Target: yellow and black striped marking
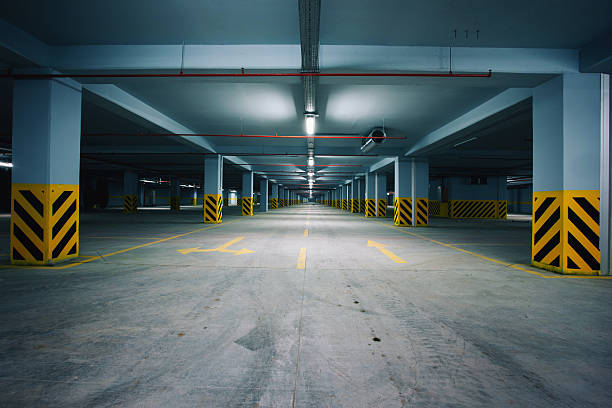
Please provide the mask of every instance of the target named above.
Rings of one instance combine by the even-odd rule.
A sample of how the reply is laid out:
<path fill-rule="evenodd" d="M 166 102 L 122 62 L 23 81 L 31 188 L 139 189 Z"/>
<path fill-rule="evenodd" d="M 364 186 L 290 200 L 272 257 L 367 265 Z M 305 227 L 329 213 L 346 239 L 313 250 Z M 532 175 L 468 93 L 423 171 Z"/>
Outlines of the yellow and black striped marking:
<path fill-rule="evenodd" d="M 366 200 L 364 199 L 360 199 L 360 208 L 359 212 L 364 213 L 365 215 L 366 207 Z"/>
<path fill-rule="evenodd" d="M 562 230 L 562 192 L 553 192 L 534 192 L 533 205 L 532 249 L 532 263 L 536 266 L 560 272 L 561 268 L 562 244 L 561 246 Z"/>
<path fill-rule="evenodd" d="M 386 217 L 387 213 L 387 209 L 388 201 L 387 199 L 378 199 L 378 209 L 377 216 L 380 217 Z"/>
<path fill-rule="evenodd" d="M 358 213 L 360 208 L 359 207 L 359 199 L 351 199 L 351 212 L 354 213 Z"/>
<path fill-rule="evenodd" d="M 365 217 L 369 218 L 372 217 L 376 217 L 376 209 L 375 200 L 373 199 L 365 199 L 366 208 L 365 209 Z"/>
<path fill-rule="evenodd" d="M 179 211 L 180 209 L 180 197 L 170 197 L 169 201 L 170 207 L 171 210 L 175 211 Z"/>
<path fill-rule="evenodd" d="M 428 226 L 428 198 L 416 198 L 416 226 Z"/>
<path fill-rule="evenodd" d="M 277 209 L 278 207 L 278 199 L 276 198 L 272 198 L 270 201 L 270 208 L 273 209 Z"/>
<path fill-rule="evenodd" d="M 223 200 L 221 194 L 204 194 L 204 223 L 210 223 L 214 224 L 222 222 L 222 206 Z"/>
<path fill-rule="evenodd" d="M 191 201 L 191 205 L 195 205 L 193 206 L 197 205 L 197 198 L 193 197 L 192 197 Z"/>
<path fill-rule="evenodd" d="M 253 216 L 253 198 L 251 197 L 243 197 L 242 200 L 242 215 L 245 216 Z"/>
<path fill-rule="evenodd" d="M 434 216 L 440 216 L 440 202 L 436 200 L 428 200 L 428 205 L 429 215 Z"/>
<path fill-rule="evenodd" d="M 564 263 L 564 272 L 575 274 L 599 274 L 601 256 L 599 247 L 600 235 L 600 191 L 564 191 L 564 209 L 567 219 L 564 223 L 566 229 L 563 249 Z"/>
<path fill-rule="evenodd" d="M 507 214 L 508 202 L 505 200 L 500 200 L 498 201 L 497 202 L 497 218 L 501 219 L 505 219 L 507 218 Z"/>
<path fill-rule="evenodd" d="M 10 253 L 11 263 L 33 265 L 48 264 L 78 256 L 79 248 L 79 185 L 49 184 L 29 184 L 13 183 L 12 188 Z"/>
<path fill-rule="evenodd" d="M 451 200 L 449 205 L 450 217 L 453 218 L 468 218 L 491 219 L 497 218 L 497 200 Z"/>
<path fill-rule="evenodd" d="M 349 208 L 348 207 L 347 199 L 343 199 L 341 200 L 342 204 L 342 210 L 346 210 L 345 211 Z"/>
<path fill-rule="evenodd" d="M 394 200 L 394 226 L 412 226 L 412 198 L 402 197 L 395 197 Z"/>
<path fill-rule="evenodd" d="M 135 195 L 124 195 L 123 198 L 123 212 L 126 213 L 136 213 L 137 211 L 137 196 Z"/>

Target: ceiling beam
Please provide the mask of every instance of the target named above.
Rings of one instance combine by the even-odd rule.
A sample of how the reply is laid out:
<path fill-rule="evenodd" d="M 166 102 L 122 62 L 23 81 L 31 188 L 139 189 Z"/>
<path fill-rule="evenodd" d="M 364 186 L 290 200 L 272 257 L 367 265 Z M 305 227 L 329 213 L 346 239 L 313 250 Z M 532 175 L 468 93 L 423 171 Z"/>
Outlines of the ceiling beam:
<path fill-rule="evenodd" d="M 461 131 L 483 120 L 532 97 L 532 88 L 512 88 L 504 91 L 475 108 L 456 119 L 435 130 L 422 138 L 407 151 L 403 156 L 415 156 L 422 155 L 436 148 L 441 144 L 452 142 L 459 137 L 457 134 Z"/>

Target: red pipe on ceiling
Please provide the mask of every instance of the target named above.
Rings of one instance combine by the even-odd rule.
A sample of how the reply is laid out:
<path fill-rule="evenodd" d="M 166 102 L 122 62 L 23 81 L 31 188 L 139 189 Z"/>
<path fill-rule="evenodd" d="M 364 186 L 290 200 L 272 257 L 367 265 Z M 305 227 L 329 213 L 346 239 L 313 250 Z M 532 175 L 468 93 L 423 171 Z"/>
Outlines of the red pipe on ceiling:
<path fill-rule="evenodd" d="M 312 73 L 303 72 L 275 73 L 248 73 L 243 70 L 241 73 L 184 73 L 144 74 L 130 74 L 126 73 L 120 74 L 13 74 L 9 73 L 0 75 L 0 78 L 27 79 L 79 78 L 181 78 L 214 77 L 431 77 L 454 78 L 488 78 L 492 76 L 492 71 L 490 70 L 486 73 L 456 73 L 452 72 L 442 73 L 396 73 L 388 72 L 344 73 L 322 73 L 318 72 Z"/>
<path fill-rule="evenodd" d="M 313 167 L 313 166 L 309 166 L 306 164 L 277 164 L 255 163 L 240 163 L 239 165 L 267 166 L 287 166 L 296 167 L 300 166 Z M 326 164 L 324 165 L 314 165 L 315 168 L 316 167 L 362 167 L 364 166 L 359 165 L 355 165 L 333 164 Z"/>
<path fill-rule="evenodd" d="M 272 135 L 236 134 L 192 134 L 170 133 L 131 134 L 96 133 L 92 133 L 90 134 L 82 134 L 83 137 L 178 137 L 221 137 L 244 138 L 277 138 L 300 139 L 307 139 L 311 138 L 316 139 L 362 139 L 366 136 L 344 136 L 322 135 L 280 135 L 276 134 Z M 384 139 L 398 139 L 405 140 L 407 137 L 390 137 L 388 136 Z M 372 139 L 378 139 L 383 137 L 372 137 Z"/>

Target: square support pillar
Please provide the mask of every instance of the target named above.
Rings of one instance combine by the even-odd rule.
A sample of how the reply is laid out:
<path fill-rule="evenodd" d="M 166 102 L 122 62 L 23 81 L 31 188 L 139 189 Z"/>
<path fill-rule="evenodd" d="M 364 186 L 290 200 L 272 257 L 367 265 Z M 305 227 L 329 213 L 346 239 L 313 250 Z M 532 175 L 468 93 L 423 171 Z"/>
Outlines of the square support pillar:
<path fill-rule="evenodd" d="M 350 206 L 352 214 L 353 213 L 358 213 L 360 208 L 359 191 L 359 180 L 355 178 L 350 182 L 351 192 Z"/>
<path fill-rule="evenodd" d="M 397 226 L 427 226 L 429 215 L 428 207 L 429 183 L 429 165 L 427 161 L 420 159 L 413 158 L 409 159 L 401 159 L 397 158 L 395 162 L 394 211 L 394 224 Z"/>
<path fill-rule="evenodd" d="M 205 161 L 204 188 L 203 206 L 204 214 L 204 223 L 222 223 L 222 207 L 230 201 L 223 201 L 229 199 L 228 192 L 223 191 L 223 159 L 220 154 L 215 156 L 206 156 Z M 221 195 L 225 193 L 225 198 Z"/>
<path fill-rule="evenodd" d="M 138 201 L 137 195 L 139 191 L 138 176 L 137 172 L 131 171 L 125 171 L 123 175 L 123 213 L 134 213 L 137 211 Z"/>
<path fill-rule="evenodd" d="M 31 265 L 48 265 L 79 256 L 79 191 L 81 108 L 82 97 L 80 84 L 70 80 L 15 80 L 13 84 L 12 180 L 10 243 L 10 258 L 12 264 Z"/>
<path fill-rule="evenodd" d="M 253 216 L 253 172 L 249 171 L 242 174 L 242 195 L 241 206 L 242 210 L 241 212 L 243 216 Z"/>
<path fill-rule="evenodd" d="M 271 187 L 270 206 L 271 209 L 275 209 L 279 208 L 278 202 L 279 194 L 279 187 L 277 184 L 273 183 Z"/>
<path fill-rule="evenodd" d="M 265 212 L 269 211 L 268 210 L 268 179 L 263 179 L 260 183 L 260 211 Z"/>
<path fill-rule="evenodd" d="M 372 217 L 376 217 L 376 174 L 367 172 L 365 176 L 365 217 L 368 218 Z"/>
<path fill-rule="evenodd" d="M 181 198 L 180 181 L 177 177 L 171 177 L 170 181 L 169 196 L 169 203 L 171 211 L 180 211 Z"/>
<path fill-rule="evenodd" d="M 532 265 L 565 274 L 601 275 L 600 230 L 600 179 L 602 171 L 601 152 L 604 129 L 602 119 L 609 114 L 609 100 L 602 98 L 607 86 L 604 75 L 596 74 L 563 74 L 535 88 L 533 98 L 533 200 Z"/>
<path fill-rule="evenodd" d="M 386 217 L 387 208 L 388 202 L 387 196 L 386 183 L 387 179 L 386 174 L 382 173 L 376 173 L 375 180 L 376 187 L 375 187 L 377 212 L 377 217 Z"/>

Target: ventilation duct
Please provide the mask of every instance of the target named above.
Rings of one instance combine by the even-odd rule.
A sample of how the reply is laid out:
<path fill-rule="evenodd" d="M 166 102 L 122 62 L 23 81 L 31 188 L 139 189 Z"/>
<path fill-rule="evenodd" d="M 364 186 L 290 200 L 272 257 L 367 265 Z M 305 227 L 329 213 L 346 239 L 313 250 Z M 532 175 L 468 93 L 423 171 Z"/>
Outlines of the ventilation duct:
<path fill-rule="evenodd" d="M 363 138 L 362 141 L 361 152 L 365 153 L 371 150 L 376 146 L 382 143 L 386 140 L 387 136 L 385 132 L 382 128 L 375 128 L 370 132 L 368 136 Z"/>

